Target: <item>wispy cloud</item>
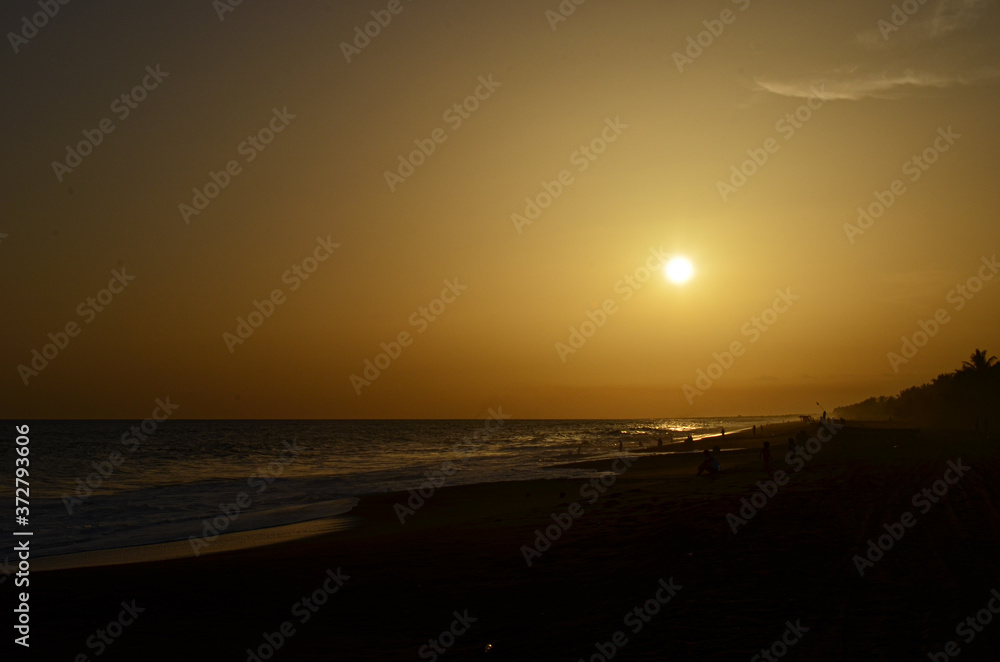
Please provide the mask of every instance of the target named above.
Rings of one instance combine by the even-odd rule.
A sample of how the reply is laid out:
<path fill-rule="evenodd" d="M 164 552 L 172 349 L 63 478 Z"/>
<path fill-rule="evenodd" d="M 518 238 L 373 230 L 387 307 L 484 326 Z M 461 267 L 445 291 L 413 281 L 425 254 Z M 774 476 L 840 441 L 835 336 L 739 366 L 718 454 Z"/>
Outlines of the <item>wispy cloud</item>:
<path fill-rule="evenodd" d="M 984 8 L 989 4 L 988 0 L 942 0 L 934 9 L 933 15 L 918 27 L 924 30 L 929 38 L 938 38 L 959 30 L 968 28 L 975 24 Z"/>
<path fill-rule="evenodd" d="M 911 43 L 939 40 L 955 32 L 973 27 L 994 0 L 941 0 L 932 6 L 927 6 L 912 0 L 911 3 L 898 3 L 891 6 L 874 27 L 857 34 L 857 42 L 864 46 L 876 49 L 885 48 L 895 42 Z M 903 10 L 901 4 L 910 8 L 911 4 L 917 8 L 912 15 Z"/>
<path fill-rule="evenodd" d="M 759 78 L 754 79 L 759 89 L 786 97 L 807 98 L 815 96 L 818 89 L 827 99 L 856 100 L 867 98 L 894 99 L 910 95 L 922 90 L 946 88 L 971 85 L 1000 78 L 1000 67 L 993 66 L 962 74 L 908 70 L 898 73 L 883 72 L 860 75 L 855 68 L 848 68 L 823 76 L 816 76 L 788 81 Z"/>
<path fill-rule="evenodd" d="M 837 54 L 842 57 L 849 52 L 848 59 L 830 63 L 828 67 L 808 74 L 759 76 L 755 80 L 758 91 L 796 98 L 807 98 L 815 95 L 815 89 L 821 89 L 826 98 L 843 100 L 890 99 L 918 96 L 950 88 L 995 83 L 1000 76 L 995 33 L 998 17 L 994 11 L 999 0 L 897 0 L 882 9 L 878 24 L 861 33 L 851 33 L 856 43 L 846 45 L 848 49 Z"/>

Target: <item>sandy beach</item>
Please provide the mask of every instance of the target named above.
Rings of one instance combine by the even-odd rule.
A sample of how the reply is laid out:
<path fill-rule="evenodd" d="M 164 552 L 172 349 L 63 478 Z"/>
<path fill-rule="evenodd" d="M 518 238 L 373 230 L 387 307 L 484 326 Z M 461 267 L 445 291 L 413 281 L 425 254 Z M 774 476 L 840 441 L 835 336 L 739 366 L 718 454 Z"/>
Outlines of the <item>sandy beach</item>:
<path fill-rule="evenodd" d="M 1000 662 L 1000 227 L 996 186 L 1000 148 L 1000 0 L 909 0 L 652 2 L 397 0 L 273 2 L 24 0 L 6 3 L 4 210 L 0 231 L 3 326 L 0 420 L 4 424 L 0 569 L 11 649 L 0 662 L 450 662 L 788 662 Z"/>
<path fill-rule="evenodd" d="M 600 463 L 610 472 L 595 481 L 548 480 L 442 487 L 400 524 L 395 504 L 407 504 L 407 493 L 362 498 L 351 528 L 285 543 L 193 558 L 38 573 L 34 577 L 36 637 L 31 648 L 46 659 L 338 660 L 473 659 L 496 660 L 752 660 L 764 650 L 775 658 L 807 660 L 920 660 L 954 642 L 963 660 L 1000 660 L 1000 624 L 955 632 L 963 620 L 988 609 L 992 590 L 1000 588 L 1000 513 L 996 507 L 1000 466 L 996 445 L 961 433 L 909 433 L 850 426 L 818 437 L 808 458 L 790 465 L 783 460 L 787 437 L 801 424 L 767 430 L 755 438 L 745 433 L 695 443 L 695 450 L 720 444 L 723 473 L 714 481 L 694 475 L 698 454 L 634 454 Z M 770 438 L 775 449 L 773 486 L 758 457 L 759 445 Z M 123 613 L 130 625 L 107 627 Z"/>

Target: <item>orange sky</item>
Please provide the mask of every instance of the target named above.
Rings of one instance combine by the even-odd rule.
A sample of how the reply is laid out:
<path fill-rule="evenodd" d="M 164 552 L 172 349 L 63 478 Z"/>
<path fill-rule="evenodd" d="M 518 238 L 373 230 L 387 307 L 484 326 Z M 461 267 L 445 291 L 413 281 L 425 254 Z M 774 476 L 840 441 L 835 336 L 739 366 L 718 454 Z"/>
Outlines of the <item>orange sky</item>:
<path fill-rule="evenodd" d="M 23 27 L 37 4 L 19 1 L 4 9 L 3 30 L 35 35 L 7 38 L 0 61 L 4 84 L 4 214 L 0 222 L 7 374 L 0 384 L 4 417 L 148 417 L 157 397 L 172 397 L 180 417 L 473 418 L 498 405 L 515 417 L 667 417 L 808 412 L 896 391 L 957 367 L 977 345 L 996 353 L 1000 282 L 989 265 L 1000 244 L 995 203 L 1000 11 L 993 0 L 929 0 L 894 30 L 892 3 L 699 2 L 686 4 L 589 2 L 557 21 L 558 3 L 243 3 L 220 17 L 212 4 L 69 3 L 35 32 Z M 695 263 L 695 278 L 681 286 L 644 271 L 679 253 Z M 889 357 L 941 309 L 947 319 L 904 364 Z M 270 313 L 256 328 L 237 328 L 258 308 Z M 94 137 L 78 162 L 66 148 Z M 859 206 L 878 213 L 887 210 L 858 227 Z M 589 338 L 570 340 L 585 322 Z"/>

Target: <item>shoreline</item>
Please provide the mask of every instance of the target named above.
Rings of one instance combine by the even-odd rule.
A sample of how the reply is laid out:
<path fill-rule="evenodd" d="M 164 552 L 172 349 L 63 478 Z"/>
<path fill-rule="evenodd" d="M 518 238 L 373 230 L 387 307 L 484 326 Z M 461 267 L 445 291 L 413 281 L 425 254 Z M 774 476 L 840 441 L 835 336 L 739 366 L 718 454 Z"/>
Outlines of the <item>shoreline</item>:
<path fill-rule="evenodd" d="M 366 501 L 404 503 L 410 495 L 410 490 L 395 490 L 388 492 L 362 494 L 351 497 L 359 501 L 349 510 L 335 515 L 316 517 L 300 521 L 221 534 L 202 553 L 206 555 L 235 552 L 273 545 L 287 544 L 324 534 L 359 526 L 358 508 Z M 581 469 L 601 473 L 619 457 L 652 458 L 696 456 L 704 450 L 719 447 L 721 453 L 757 453 L 760 449 L 748 447 L 746 442 L 761 443 L 781 439 L 810 426 L 799 422 L 788 421 L 770 426 L 755 436 L 749 428 L 728 433 L 724 436 L 717 434 L 705 434 L 689 444 L 682 440 L 659 447 L 626 448 L 621 452 L 614 450 L 548 466 L 544 469 Z M 181 539 L 36 556 L 33 569 L 40 573 L 81 568 L 105 567 L 155 562 L 197 557 L 187 539 Z M 539 481 L 565 481 L 574 479 L 552 477 L 548 478 L 512 479 L 445 485 L 435 489 L 435 494 L 442 490 L 493 485 L 535 484 Z M 699 462 L 692 459 L 685 462 L 695 468 Z M 776 446 L 775 463 L 783 446 Z M 882 426 L 880 430 L 897 428 Z"/>
<path fill-rule="evenodd" d="M 188 539 L 73 552 L 35 557 L 32 567 L 33 572 L 46 573 L 60 571 L 158 562 L 248 550 L 266 546 L 293 542 L 346 529 L 357 524 L 351 516 L 326 516 L 300 522 L 222 534 L 208 544 L 206 549 L 195 553 Z"/>
<path fill-rule="evenodd" d="M 693 460 L 687 455 L 635 455 L 630 467 L 599 488 L 591 481 L 559 478 L 442 487 L 401 525 L 393 508 L 405 492 L 364 498 L 352 512 L 356 526 L 290 542 L 202 556 L 116 566 L 54 570 L 39 575 L 39 621 L 58 623 L 61 636 L 38 642 L 43 655 L 70 659 L 122 600 L 133 600 L 147 611 L 141 626 L 121 637 L 102 659 L 174 659 L 173 651 L 150 652 L 149 641 L 167 641 L 180 631 L 202 659 L 245 659 L 286 621 L 295 627 L 282 659 L 405 660 L 449 625 L 457 611 L 478 619 L 448 652 L 456 659 L 478 659 L 490 645 L 489 660 L 587 659 L 622 626 L 622 614 L 649 598 L 661 579 L 683 587 L 664 610 L 630 638 L 622 659 L 747 659 L 797 619 L 812 630 L 795 649 L 796 658 L 815 660 L 920 659 L 943 644 L 957 620 L 983 605 L 984 577 L 1000 577 L 1000 517 L 992 507 L 1000 490 L 1000 452 L 994 445 L 952 433 L 933 433 L 913 439 L 892 431 L 840 432 L 798 472 L 784 466 L 791 478 L 735 535 L 726 519 L 768 479 L 753 448 L 728 452 L 723 472 L 715 481 L 695 477 Z M 909 496 L 940 478 L 949 461 L 959 457 L 974 469 L 861 578 L 852 559 L 909 507 Z M 306 624 L 293 619 L 289 606 L 318 589 L 328 572 L 342 572 L 349 580 Z M 964 660 L 993 660 L 1000 647 L 986 636 L 962 650 Z M 538 537 L 559 530 L 545 546 Z"/>
<path fill-rule="evenodd" d="M 392 499 L 396 502 L 405 501 L 410 491 L 396 490 L 389 492 L 362 494 L 350 497 L 359 500 L 350 510 L 334 515 L 222 534 L 211 542 L 202 554 L 213 554 L 245 550 L 277 544 L 288 543 L 356 526 L 354 513 L 361 501 L 376 499 Z M 87 550 L 65 552 L 35 556 L 34 569 L 38 572 L 156 562 L 199 556 L 191 548 L 187 539 L 179 539 Z M 704 434 L 689 445 L 682 440 L 659 447 L 626 448 L 622 453 L 627 456 L 642 457 L 672 455 L 690 455 L 700 453 L 702 449 L 719 445 L 722 453 L 748 449 L 732 444 L 758 438 L 747 429 L 727 433 L 725 437 L 718 434 Z M 548 465 L 543 469 L 589 469 L 594 471 L 621 456 L 618 450 L 582 456 L 577 460 Z M 564 478 L 533 478 L 522 479 L 487 480 L 457 485 L 444 485 L 436 490 L 496 484 L 519 483 L 531 483 L 541 480 L 569 480 Z M 758 435 L 762 441 L 783 435 L 788 429 L 800 429 L 803 424 L 796 422 L 773 424 L 780 432 Z"/>

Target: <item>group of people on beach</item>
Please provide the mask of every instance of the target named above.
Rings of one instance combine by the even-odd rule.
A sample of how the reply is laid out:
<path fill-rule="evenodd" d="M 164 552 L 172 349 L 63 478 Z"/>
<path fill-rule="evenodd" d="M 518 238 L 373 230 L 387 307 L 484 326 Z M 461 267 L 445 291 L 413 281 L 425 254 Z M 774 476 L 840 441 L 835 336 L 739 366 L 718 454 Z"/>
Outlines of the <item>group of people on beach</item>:
<path fill-rule="evenodd" d="M 710 479 L 714 480 L 721 470 L 721 466 L 719 462 L 715 457 L 712 451 L 704 449 L 702 461 L 697 470 L 697 475 L 700 476 L 705 472 Z M 758 457 L 763 460 L 763 468 L 765 472 L 771 473 L 771 449 L 769 441 L 765 441 L 759 453 Z M 798 443 L 804 442 L 807 435 L 804 430 L 798 431 L 798 442 L 796 437 L 788 437 L 788 452 L 794 452 Z M 712 450 L 718 452 L 720 448 L 716 447 Z M 756 435 L 756 426 L 754 426 L 754 435 Z M 689 434 L 688 441 L 692 440 Z"/>

